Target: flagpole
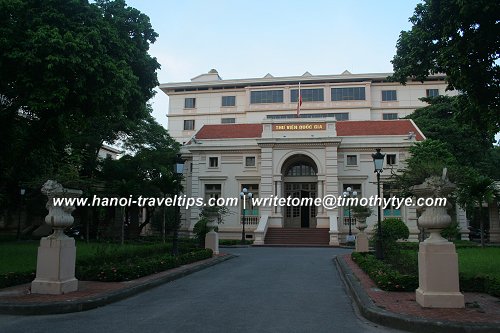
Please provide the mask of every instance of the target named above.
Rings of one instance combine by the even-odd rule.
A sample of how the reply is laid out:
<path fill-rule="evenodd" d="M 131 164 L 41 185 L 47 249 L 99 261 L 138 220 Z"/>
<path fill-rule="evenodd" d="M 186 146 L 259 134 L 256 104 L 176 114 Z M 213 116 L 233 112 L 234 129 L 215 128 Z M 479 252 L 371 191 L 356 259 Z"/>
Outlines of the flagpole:
<path fill-rule="evenodd" d="M 299 81 L 298 91 L 297 106 L 297 118 L 301 117 L 300 116 L 301 97 L 301 82 Z"/>

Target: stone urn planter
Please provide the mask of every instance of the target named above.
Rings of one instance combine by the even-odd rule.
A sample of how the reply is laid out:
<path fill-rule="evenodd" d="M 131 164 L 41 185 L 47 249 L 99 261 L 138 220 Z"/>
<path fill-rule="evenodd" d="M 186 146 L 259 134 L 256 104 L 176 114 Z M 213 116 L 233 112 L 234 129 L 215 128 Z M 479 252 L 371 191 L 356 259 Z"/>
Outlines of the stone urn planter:
<path fill-rule="evenodd" d="M 31 284 L 31 292 L 38 294 L 62 294 L 72 292 L 78 290 L 78 282 L 75 277 L 76 248 L 74 239 L 69 237 L 64 234 L 64 229 L 72 225 L 75 219 L 70 215 L 76 208 L 68 202 L 61 205 L 56 205 L 53 199 L 60 198 L 76 198 L 82 196 L 82 190 L 67 189 L 57 182 L 49 179 L 43 186 L 41 190 L 48 198 L 46 206 L 49 212 L 44 221 L 51 226 L 54 231 L 50 236 L 42 238 L 38 250 L 37 261 L 36 278 Z"/>
<path fill-rule="evenodd" d="M 441 231 L 451 224 L 452 221 L 447 212 L 448 205 L 444 206 L 427 206 L 427 205 L 421 208 L 422 213 L 418 220 L 419 227 L 429 231 L 430 236 L 424 241 L 428 243 L 446 243 L 449 242 L 440 235 Z M 426 179 L 422 184 L 412 187 L 412 191 L 416 197 L 424 199 L 447 198 L 454 190 L 456 186 L 450 182 L 444 177 L 433 176 Z"/>
<path fill-rule="evenodd" d="M 429 231 L 430 235 L 425 241 L 420 243 L 418 256 L 419 280 L 419 286 L 416 292 L 416 300 L 422 307 L 431 308 L 465 308 L 464 296 L 459 290 L 458 258 L 454 244 L 441 237 L 440 232 L 451 223 L 451 217 L 448 215 L 446 206 L 442 206 L 430 205 L 429 201 L 423 208 L 422 214 L 418 219 L 419 225 Z M 412 188 L 413 193 L 419 198 L 445 198 L 454 190 L 455 186 L 446 177 L 446 168 L 442 177 L 434 176 L 427 178 L 423 183 Z"/>

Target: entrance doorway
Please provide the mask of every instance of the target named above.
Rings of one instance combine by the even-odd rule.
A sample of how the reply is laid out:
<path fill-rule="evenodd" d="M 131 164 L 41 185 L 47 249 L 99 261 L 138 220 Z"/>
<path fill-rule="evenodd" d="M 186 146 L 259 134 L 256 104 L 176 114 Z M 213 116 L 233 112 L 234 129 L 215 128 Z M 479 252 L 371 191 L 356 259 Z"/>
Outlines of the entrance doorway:
<path fill-rule="evenodd" d="M 285 206 L 284 227 L 309 228 L 316 228 L 316 207 L 313 205 L 303 205 L 301 206 Z M 285 182 L 285 197 L 297 198 L 302 199 L 309 198 L 313 201 L 316 197 L 316 183 L 301 183 Z"/>
<path fill-rule="evenodd" d="M 284 210 L 284 220 L 283 226 L 286 228 L 316 228 L 316 218 L 317 208 L 312 203 L 316 197 L 317 193 L 317 168 L 315 163 L 309 156 L 298 154 L 289 158 L 284 164 L 282 169 L 284 186 L 284 197 L 298 198 L 302 203 L 309 197 L 310 204 L 291 206 L 286 206 Z"/>

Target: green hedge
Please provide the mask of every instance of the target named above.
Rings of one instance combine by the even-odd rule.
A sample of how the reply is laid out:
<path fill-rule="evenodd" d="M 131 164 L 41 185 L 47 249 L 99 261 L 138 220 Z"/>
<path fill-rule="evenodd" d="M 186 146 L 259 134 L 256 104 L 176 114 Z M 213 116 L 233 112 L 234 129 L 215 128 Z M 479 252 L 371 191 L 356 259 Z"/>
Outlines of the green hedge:
<path fill-rule="evenodd" d="M 412 274 L 403 274 L 398 271 L 392 266 L 384 262 L 377 259 L 371 254 L 353 252 L 351 255 L 353 261 L 357 263 L 360 268 L 373 280 L 380 289 L 387 291 L 415 291 L 418 287 L 418 275 Z M 473 292 L 486 293 L 500 298 L 500 281 L 496 278 L 491 276 L 478 274 L 476 275 L 468 275 L 460 273 L 459 276 L 460 289 L 464 292 Z"/>
<path fill-rule="evenodd" d="M 35 272 L 33 271 L 29 271 L 27 272 L 10 272 L 2 274 L 0 274 L 0 289 L 21 284 L 28 283 L 34 280 L 35 276 Z"/>
<path fill-rule="evenodd" d="M 201 249 L 179 255 L 175 257 L 170 255 L 160 255 L 148 258 L 133 257 L 123 261 L 112 261 L 98 264 L 78 265 L 76 271 L 76 275 L 77 279 L 94 281 L 115 282 L 131 280 L 163 271 L 212 257 L 212 250 L 208 249 Z"/>
<path fill-rule="evenodd" d="M 372 255 L 353 252 L 351 256 L 353 261 L 357 263 L 362 270 L 366 272 L 371 279 L 375 282 L 377 286 L 383 290 L 390 291 L 414 291 L 418 286 L 418 278 L 413 275 L 402 274 L 384 262 L 378 260 Z"/>
<path fill-rule="evenodd" d="M 167 254 L 155 255 L 148 257 L 143 257 L 137 254 L 151 253 L 151 250 L 139 251 L 128 257 L 124 257 L 122 252 L 116 253 L 116 256 L 109 254 L 103 257 L 92 260 L 90 258 L 83 260 L 78 260 L 76 266 L 76 278 L 81 280 L 96 281 L 125 281 L 156 273 L 190 263 L 210 258 L 212 257 L 212 250 L 208 249 L 192 249 L 191 251 L 175 257 Z M 36 276 L 33 270 L 28 272 L 11 272 L 0 275 L 0 288 L 4 288 L 12 286 L 32 282 Z"/>

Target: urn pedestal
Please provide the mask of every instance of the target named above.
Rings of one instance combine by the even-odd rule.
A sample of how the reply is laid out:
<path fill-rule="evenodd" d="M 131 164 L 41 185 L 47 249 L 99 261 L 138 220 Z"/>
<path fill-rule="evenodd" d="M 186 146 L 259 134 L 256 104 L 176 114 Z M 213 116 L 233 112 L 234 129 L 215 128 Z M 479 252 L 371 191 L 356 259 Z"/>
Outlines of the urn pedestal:
<path fill-rule="evenodd" d="M 356 238 L 355 247 L 355 252 L 369 252 L 369 241 L 367 236 L 364 230 L 367 228 L 366 219 L 367 218 L 357 217 L 357 222 L 356 227 L 361 231 L 357 234 Z"/>
<path fill-rule="evenodd" d="M 205 248 L 210 249 L 212 250 L 214 255 L 219 253 L 219 238 L 218 233 L 214 230 L 215 226 L 215 224 L 212 220 L 208 225 L 210 227 L 210 231 L 206 234 L 205 239 Z"/>
<path fill-rule="evenodd" d="M 82 195 L 82 191 L 76 190 L 66 189 L 56 182 L 48 180 L 42 188 L 42 191 L 49 199 L 46 206 L 50 213 L 45 218 L 45 222 L 53 227 L 54 232 L 50 236 L 42 238 L 38 250 L 36 277 L 31 284 L 31 292 L 37 294 L 62 294 L 72 292 L 78 290 L 78 282 L 75 276 L 76 248 L 74 239 L 69 237 L 64 234 L 64 229 L 73 224 L 74 218 L 70 215 L 76 207 L 68 205 L 62 205 L 58 206 L 54 205 L 54 198 L 76 198 Z"/>
<path fill-rule="evenodd" d="M 441 230 L 447 227 L 451 222 L 451 218 L 447 213 L 447 207 L 429 206 L 424 208 L 423 212 L 418 221 L 419 225 L 429 231 L 430 235 L 425 241 L 420 243 L 418 256 L 419 280 L 419 286 L 416 292 L 416 300 L 422 307 L 431 308 L 465 308 L 464 295 L 460 292 L 459 285 L 458 258 L 454 244 L 443 238 L 440 234 Z M 443 175 L 443 178 L 435 177 L 430 177 L 422 184 L 414 187 L 413 191 L 418 197 L 429 198 L 445 197 L 454 189 L 454 185 L 447 181 Z"/>

